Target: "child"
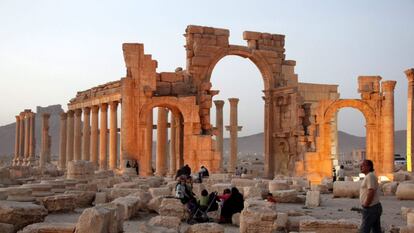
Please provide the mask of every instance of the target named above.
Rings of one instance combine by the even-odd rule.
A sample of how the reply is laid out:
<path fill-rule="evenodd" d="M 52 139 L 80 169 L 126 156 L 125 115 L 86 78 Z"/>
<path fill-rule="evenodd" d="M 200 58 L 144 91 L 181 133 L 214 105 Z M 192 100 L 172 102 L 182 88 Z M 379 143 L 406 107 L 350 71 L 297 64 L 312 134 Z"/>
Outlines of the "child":
<path fill-rule="evenodd" d="M 204 210 L 207 209 L 208 205 L 209 198 L 208 195 L 208 191 L 205 189 L 204 188 L 201 192 L 201 195 L 199 200 L 199 204 L 200 208 Z"/>

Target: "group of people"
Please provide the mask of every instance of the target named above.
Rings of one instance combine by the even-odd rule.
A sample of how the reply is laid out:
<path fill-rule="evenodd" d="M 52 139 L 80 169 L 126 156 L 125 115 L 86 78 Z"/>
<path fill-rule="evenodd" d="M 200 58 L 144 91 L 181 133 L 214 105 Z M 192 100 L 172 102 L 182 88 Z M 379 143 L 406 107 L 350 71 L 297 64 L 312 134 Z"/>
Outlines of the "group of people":
<path fill-rule="evenodd" d="M 227 223 L 231 222 L 232 215 L 242 211 L 244 207 L 244 201 L 243 196 L 236 187 L 229 189 L 225 189 L 221 195 L 214 192 L 210 193 L 205 189 L 201 190 L 201 195 L 197 198 L 193 191 L 193 178 L 191 175 L 191 169 L 187 164 L 177 171 L 176 176 L 176 180 L 178 180 L 175 190 L 175 197 L 179 199 L 187 208 L 191 215 L 195 214 L 198 209 L 205 211 L 216 211 L 220 205 L 220 216 L 219 223 Z M 208 168 L 201 166 L 200 170 L 197 175 L 196 181 L 202 182 L 202 179 L 209 176 Z"/>
<path fill-rule="evenodd" d="M 340 165 L 340 167 L 338 171 L 337 172 L 335 168 L 333 168 L 333 182 L 338 181 L 345 181 L 345 172 L 344 165 Z"/>
<path fill-rule="evenodd" d="M 138 162 L 135 160 L 133 165 L 132 168 L 135 168 L 137 175 L 139 175 L 139 169 Z M 127 161 L 126 166 L 127 168 L 131 168 L 131 166 L 129 162 L 130 161 Z"/>

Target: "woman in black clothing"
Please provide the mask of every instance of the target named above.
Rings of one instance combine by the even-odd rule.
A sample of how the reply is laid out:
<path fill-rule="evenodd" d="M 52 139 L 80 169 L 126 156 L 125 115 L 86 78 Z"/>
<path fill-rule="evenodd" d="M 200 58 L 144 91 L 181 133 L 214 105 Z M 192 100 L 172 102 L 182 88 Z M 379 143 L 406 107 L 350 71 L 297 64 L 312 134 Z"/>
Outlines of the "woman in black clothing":
<path fill-rule="evenodd" d="M 224 202 L 223 207 L 221 211 L 220 222 L 222 223 L 226 223 L 231 222 L 232 215 L 235 213 L 239 213 L 243 210 L 244 206 L 244 201 L 243 196 L 235 186 L 231 190 L 231 194 L 229 198 Z"/>

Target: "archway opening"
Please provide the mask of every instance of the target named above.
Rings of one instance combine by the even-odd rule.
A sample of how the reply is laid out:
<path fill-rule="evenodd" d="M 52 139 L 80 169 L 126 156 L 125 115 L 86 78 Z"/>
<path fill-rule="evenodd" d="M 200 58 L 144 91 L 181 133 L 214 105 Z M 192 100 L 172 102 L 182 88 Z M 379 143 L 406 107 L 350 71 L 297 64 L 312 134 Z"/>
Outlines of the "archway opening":
<path fill-rule="evenodd" d="M 238 111 L 237 115 L 238 121 L 238 126 L 242 126 L 242 130 L 238 132 L 238 142 L 237 161 L 236 165 L 240 171 L 250 173 L 259 171 L 263 172 L 264 150 L 264 102 L 262 98 L 264 87 L 263 78 L 257 66 L 251 61 L 235 55 L 230 55 L 221 59 L 214 67 L 211 77 L 212 89 L 220 91 L 218 95 L 214 96 L 214 100 L 224 100 L 223 113 L 223 135 L 224 139 L 223 152 L 223 168 L 226 170 L 230 169 L 228 165 L 230 154 L 230 135 L 225 126 L 230 126 L 230 107 L 229 98 L 239 98 L 237 106 Z M 212 125 L 216 127 L 216 108 L 213 103 L 210 116 Z"/>
<path fill-rule="evenodd" d="M 360 110 L 350 107 L 339 108 L 336 117 L 332 118 L 331 130 L 336 133 L 332 134 L 331 153 L 332 155 L 334 167 L 337 171 L 342 164 L 345 170 L 345 175 L 352 176 L 357 176 L 359 173 L 359 165 L 361 160 L 366 159 L 366 126 L 367 122 L 365 117 Z"/>

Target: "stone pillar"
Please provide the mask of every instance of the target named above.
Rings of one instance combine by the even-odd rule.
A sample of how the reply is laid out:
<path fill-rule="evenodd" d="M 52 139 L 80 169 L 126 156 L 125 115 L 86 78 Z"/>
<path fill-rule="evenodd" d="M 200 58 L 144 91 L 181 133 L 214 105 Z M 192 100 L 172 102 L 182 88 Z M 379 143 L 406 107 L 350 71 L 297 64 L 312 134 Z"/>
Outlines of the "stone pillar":
<path fill-rule="evenodd" d="M 87 107 L 83 109 L 84 117 L 83 126 L 82 141 L 82 160 L 86 161 L 90 161 L 90 141 L 91 137 L 90 130 L 91 132 L 90 121 L 90 109 L 91 108 Z"/>
<path fill-rule="evenodd" d="M 29 134 L 30 132 L 29 139 L 29 154 L 28 165 L 32 165 L 34 163 L 35 159 L 36 140 L 35 137 L 35 113 L 31 112 L 29 122 L 30 120 L 30 125 Z"/>
<path fill-rule="evenodd" d="M 156 169 L 156 174 L 160 176 L 165 176 L 166 174 L 166 156 L 167 134 L 167 124 L 168 110 L 164 108 L 160 107 L 158 107 L 158 111 L 157 130 L 157 138 Z"/>
<path fill-rule="evenodd" d="M 50 114 L 48 113 L 43 113 L 42 116 L 42 140 L 40 158 L 40 164 L 39 162 L 40 168 L 43 168 L 45 165 L 50 155 L 50 144 L 49 139 L 50 141 L 49 134 L 49 122 Z"/>
<path fill-rule="evenodd" d="M 264 172 L 263 176 L 266 178 L 272 178 L 274 174 L 275 167 L 274 166 L 275 162 L 273 158 L 272 157 L 273 153 L 272 146 L 271 140 L 272 142 L 273 124 L 273 119 L 272 114 L 274 114 L 273 111 L 273 103 L 272 92 L 269 90 L 265 90 L 264 93 L 263 99 L 265 103 L 264 106 Z"/>
<path fill-rule="evenodd" d="M 59 168 L 62 170 L 66 169 L 66 153 L 67 133 L 67 114 L 63 112 L 60 115 L 60 135 L 59 154 Z"/>
<path fill-rule="evenodd" d="M 238 151 L 237 147 L 238 131 L 241 131 L 242 127 L 238 125 L 237 110 L 237 106 L 239 99 L 237 98 L 229 98 L 230 106 L 230 125 L 226 126 L 226 130 L 230 131 L 230 157 L 228 165 L 228 173 L 233 173 L 235 172 L 235 168 L 237 165 L 237 155 Z"/>
<path fill-rule="evenodd" d="M 24 139 L 25 127 L 24 116 L 24 112 L 21 112 L 19 116 L 20 125 L 19 130 L 19 157 L 17 163 L 17 165 L 21 166 L 23 162 L 24 150 Z"/>
<path fill-rule="evenodd" d="M 219 151 L 220 159 L 220 164 L 219 168 L 221 172 L 223 169 L 223 107 L 225 102 L 222 100 L 215 100 L 214 103 L 216 107 L 216 127 L 217 131 L 216 140 L 216 146 L 218 153 Z"/>
<path fill-rule="evenodd" d="M 407 160 L 407 171 L 412 172 L 414 167 L 413 161 L 414 149 L 414 123 L 413 125 L 414 117 L 414 70 L 413 68 L 405 71 L 408 81 L 408 89 L 407 110 L 407 132 L 406 130 L 407 138 L 406 152 L 407 156 L 406 158 Z"/>
<path fill-rule="evenodd" d="M 24 134 L 24 156 L 23 165 L 27 165 L 28 161 L 29 153 L 29 140 L 30 128 L 29 111 L 26 111 L 25 109 L 24 120 L 25 127 Z"/>
<path fill-rule="evenodd" d="M 151 109 L 148 113 L 146 128 L 145 135 L 145 147 L 144 158 L 139 165 L 140 167 L 139 171 L 141 176 L 151 176 L 153 175 L 152 168 L 152 153 L 153 133 L 153 109 Z"/>
<path fill-rule="evenodd" d="M 95 106 L 92 106 L 91 127 L 91 142 L 90 147 L 91 157 L 91 161 L 95 166 L 97 169 L 98 165 L 98 122 L 98 118 L 99 106 Z"/>
<path fill-rule="evenodd" d="M 118 103 L 117 101 L 114 101 L 110 102 L 110 126 L 109 147 L 109 158 L 110 156 L 109 165 L 111 170 L 115 170 L 117 167 L 117 128 L 118 130 L 117 121 L 117 109 Z"/>
<path fill-rule="evenodd" d="M 13 165 L 17 165 L 20 155 L 20 143 L 19 139 L 20 129 L 20 116 L 18 115 L 15 116 L 16 120 L 15 137 L 15 146 L 14 151 L 15 149 L 15 154 L 13 160 Z"/>
<path fill-rule="evenodd" d="M 389 179 L 393 180 L 394 164 L 394 89 L 397 81 L 383 81 L 382 84 L 383 96 L 385 97 L 383 101 L 382 112 L 382 119 L 383 151 L 383 170 L 382 168 L 383 175 L 386 175 Z"/>
<path fill-rule="evenodd" d="M 183 120 L 181 116 L 176 118 L 178 119 L 177 120 L 176 125 L 177 123 L 176 130 L 176 146 L 177 156 L 176 170 L 184 166 L 184 157 L 183 153 L 184 149 L 184 129 Z"/>
<path fill-rule="evenodd" d="M 177 169 L 176 163 L 177 157 L 177 151 L 176 142 L 177 144 L 176 131 L 177 125 L 176 120 L 177 120 L 175 116 L 171 112 L 170 135 L 170 148 L 169 167 L 169 175 L 174 177 L 175 174 Z"/>
<path fill-rule="evenodd" d="M 72 110 L 68 110 L 70 111 L 67 111 L 67 134 L 66 153 L 67 158 L 66 162 L 69 162 L 73 160 L 74 141 L 74 113 Z"/>
<path fill-rule="evenodd" d="M 108 128 L 107 123 L 107 112 L 108 104 L 104 103 L 100 105 L 101 112 L 100 115 L 100 128 L 99 132 L 100 138 L 100 156 L 99 167 L 102 171 L 107 169 L 107 132 Z"/>
<path fill-rule="evenodd" d="M 81 160 L 81 148 L 82 144 L 81 143 L 82 136 L 81 121 L 82 111 L 81 109 L 77 109 L 75 110 L 74 129 L 74 160 L 76 161 Z"/>

